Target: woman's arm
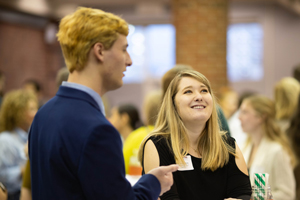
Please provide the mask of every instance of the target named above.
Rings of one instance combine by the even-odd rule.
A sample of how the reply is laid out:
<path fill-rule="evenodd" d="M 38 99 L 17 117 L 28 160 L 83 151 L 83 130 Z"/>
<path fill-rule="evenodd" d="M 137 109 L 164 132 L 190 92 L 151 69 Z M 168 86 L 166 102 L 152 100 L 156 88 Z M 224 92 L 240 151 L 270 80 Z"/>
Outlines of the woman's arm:
<path fill-rule="evenodd" d="M 145 173 L 147 173 L 151 170 L 157 167 L 159 167 L 160 163 L 159 162 L 159 157 L 158 152 L 152 140 L 148 140 L 145 145 L 144 152 L 144 169 Z"/>
<path fill-rule="evenodd" d="M 151 170 L 162 165 L 166 165 L 175 164 L 171 162 L 169 162 L 169 157 L 162 157 L 160 158 L 160 154 L 159 154 L 158 150 L 155 145 L 151 139 L 149 139 L 146 143 L 144 148 L 143 163 L 144 172 L 147 173 Z M 173 185 L 170 190 L 164 193 L 158 200 L 180 200 L 178 195 L 176 187 L 176 183 L 174 181 Z M 160 159 L 162 161 L 162 163 L 160 163 Z M 173 176 L 174 178 L 174 173 Z"/>
<path fill-rule="evenodd" d="M 236 150 L 236 154 L 237 156 L 235 158 L 236 164 L 241 172 L 242 172 L 246 175 L 248 176 L 248 172 L 246 163 L 242 153 L 238 145 L 235 142 Z"/>
<path fill-rule="evenodd" d="M 25 187 L 22 187 L 21 189 L 20 200 L 32 200 L 32 195 L 31 190 Z"/>

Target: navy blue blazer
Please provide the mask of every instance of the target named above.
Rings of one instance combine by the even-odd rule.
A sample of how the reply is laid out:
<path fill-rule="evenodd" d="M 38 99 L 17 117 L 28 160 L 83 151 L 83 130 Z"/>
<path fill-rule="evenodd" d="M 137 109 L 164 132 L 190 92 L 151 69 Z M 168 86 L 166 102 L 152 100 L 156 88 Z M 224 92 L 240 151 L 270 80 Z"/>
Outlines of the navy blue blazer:
<path fill-rule="evenodd" d="M 99 106 L 90 95 L 82 91 L 75 89 L 61 86 L 55 97 L 54 97 L 41 108 L 36 115 L 29 134 L 29 152 L 31 168 L 32 194 L 33 200 L 81 200 L 86 199 L 90 200 L 94 199 L 113 200 L 157 199 L 160 192 L 160 184 L 157 178 L 153 175 L 149 175 L 144 176 L 132 187 L 125 177 L 125 172 L 121 138 L 118 132 L 107 120 L 100 110 Z"/>

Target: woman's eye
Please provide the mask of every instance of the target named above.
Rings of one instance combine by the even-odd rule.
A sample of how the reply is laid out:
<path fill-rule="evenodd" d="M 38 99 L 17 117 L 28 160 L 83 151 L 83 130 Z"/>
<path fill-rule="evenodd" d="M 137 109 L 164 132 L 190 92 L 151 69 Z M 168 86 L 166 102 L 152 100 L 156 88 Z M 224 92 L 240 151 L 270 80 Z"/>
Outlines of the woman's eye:
<path fill-rule="evenodd" d="M 184 92 L 184 94 L 191 93 L 193 92 L 190 90 L 188 90 Z"/>
<path fill-rule="evenodd" d="M 201 93 L 207 93 L 209 91 L 207 89 L 203 89 L 202 91 L 201 89 Z"/>

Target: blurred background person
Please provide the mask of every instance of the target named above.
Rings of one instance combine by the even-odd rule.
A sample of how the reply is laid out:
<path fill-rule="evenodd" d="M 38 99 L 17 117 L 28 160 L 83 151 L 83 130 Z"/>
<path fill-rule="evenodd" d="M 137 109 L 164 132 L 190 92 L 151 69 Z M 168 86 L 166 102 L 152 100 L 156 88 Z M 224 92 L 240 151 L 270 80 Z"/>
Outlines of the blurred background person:
<path fill-rule="evenodd" d="M 238 107 L 238 103 L 239 97 L 238 93 L 231 89 L 231 88 L 227 86 L 225 87 L 220 88 L 220 90 L 217 96 L 220 107 L 221 107 L 226 119 L 230 119 L 233 114 L 237 111 Z"/>
<path fill-rule="evenodd" d="M 24 147 L 27 142 L 28 136 L 28 130 L 38 109 L 38 103 L 37 98 L 32 92 L 28 92 L 24 90 L 14 90 L 7 93 L 4 97 L 0 114 L 0 181 L 6 186 L 8 193 L 8 200 L 19 200 L 20 196 L 20 192 L 22 179 L 22 175 L 24 171 L 25 164 L 27 159 L 24 151 Z"/>
<path fill-rule="evenodd" d="M 300 81 L 300 64 L 299 64 L 295 66 L 293 70 L 293 76 L 299 83 Z"/>
<path fill-rule="evenodd" d="M 0 108 L 1 110 L 2 97 L 3 99 L 5 84 L 5 76 L 3 72 L 1 70 L 0 73 Z"/>
<path fill-rule="evenodd" d="M 256 93 L 249 91 L 245 91 L 247 92 L 244 92 L 239 96 L 238 105 L 236 112 L 227 120 L 228 122 L 229 129 L 231 130 L 231 135 L 234 139 L 235 137 L 236 142 L 239 146 L 242 150 L 244 146 L 247 138 L 247 136 L 244 132 L 241 126 L 241 121 L 239 120 L 240 108 L 241 104 L 243 100 L 244 99 L 250 96 L 255 94 Z"/>
<path fill-rule="evenodd" d="M 297 161 L 288 141 L 286 134 L 281 131 L 275 121 L 275 106 L 272 100 L 264 96 L 259 95 L 255 95 L 244 99 L 241 106 L 239 120 L 240 118 L 243 130 L 248 136 L 247 142 L 245 147 L 242 151 L 246 161 L 252 185 L 254 185 L 254 173 L 269 173 L 269 184 L 271 187 L 274 199 L 279 200 L 295 199 L 295 178 L 293 172 L 293 166 L 295 166 Z"/>
<path fill-rule="evenodd" d="M 300 98 L 298 98 L 298 103 L 297 108 L 295 114 L 292 118 L 291 121 L 290 126 L 287 131 L 287 134 L 290 140 L 294 151 L 298 161 L 298 163 L 294 170 L 294 173 L 296 181 L 296 200 L 300 200 L 300 166 L 299 162 L 300 158 L 300 118 Z"/>
<path fill-rule="evenodd" d="M 138 109 L 132 104 L 124 104 L 119 106 L 112 108 L 112 113 L 108 120 L 110 121 L 113 126 L 117 129 L 120 134 L 122 138 L 123 143 L 124 143 L 131 132 L 135 130 L 141 126 L 142 125 Z"/>
<path fill-rule="evenodd" d="M 137 129 L 130 134 L 124 143 L 123 151 L 125 163 L 125 166 L 126 174 L 133 175 L 141 175 L 142 169 L 140 164 L 138 160 L 138 151 L 141 143 L 144 138 L 153 130 L 159 110 L 161 103 L 161 95 L 162 97 L 161 91 L 153 91 L 149 93 L 148 93 L 145 98 L 143 107 L 145 122 L 145 126 L 143 126 Z"/>
<path fill-rule="evenodd" d="M 161 81 L 163 93 L 163 97 L 167 90 L 169 85 L 177 73 L 181 72 L 183 70 L 193 69 L 190 65 L 180 64 L 176 64 L 176 65 L 165 73 L 162 78 Z M 220 128 L 225 131 L 229 136 L 231 135 L 229 127 L 225 116 L 220 106 L 217 103 L 217 111 L 220 124 Z"/>
<path fill-rule="evenodd" d="M 67 81 L 68 80 L 69 72 L 67 67 L 62 67 L 62 68 L 58 70 L 55 81 L 56 82 L 57 90 L 60 87 L 63 81 Z"/>
<path fill-rule="evenodd" d="M 286 77 L 282 79 L 275 85 L 274 94 L 275 105 L 276 113 L 276 119 L 278 124 L 284 133 L 288 129 L 290 125 L 290 121 L 294 114 L 296 110 L 298 104 L 298 100 L 300 92 L 300 85 L 298 81 L 294 78 L 290 77 Z"/>
<path fill-rule="evenodd" d="M 37 97 L 38 99 L 38 108 L 40 108 L 45 102 L 44 97 L 43 99 L 42 88 L 40 84 L 37 80 L 33 79 L 26 79 L 24 83 L 22 88 L 27 91 L 33 92 Z"/>
<path fill-rule="evenodd" d="M 20 196 L 20 200 L 32 200 L 31 185 L 31 177 L 30 168 L 30 164 L 28 156 L 27 157 L 28 160 L 27 160 L 24 171 L 22 178 L 22 183 Z"/>
<path fill-rule="evenodd" d="M 26 163 L 25 169 L 23 174 L 22 185 L 21 189 L 20 200 L 32 200 L 31 185 L 31 180 L 30 165 L 29 158 Z M 63 81 L 67 81 L 69 74 L 68 68 L 64 67 L 59 70 L 58 71 L 56 77 L 56 83 L 57 89 L 59 88 Z M 28 158 L 28 146 L 26 146 L 24 150 Z"/>

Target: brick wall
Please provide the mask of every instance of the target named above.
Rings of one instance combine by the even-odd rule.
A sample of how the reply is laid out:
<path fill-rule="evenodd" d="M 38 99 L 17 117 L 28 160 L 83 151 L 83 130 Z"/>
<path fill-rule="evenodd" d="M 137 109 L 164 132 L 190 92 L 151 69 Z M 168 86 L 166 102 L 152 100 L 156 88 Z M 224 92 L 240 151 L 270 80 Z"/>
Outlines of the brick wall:
<path fill-rule="evenodd" d="M 173 23 L 176 29 L 176 63 L 191 65 L 194 69 L 204 74 L 210 81 L 215 92 L 218 92 L 220 87 L 227 85 L 226 64 L 226 41 L 228 4 L 228 0 L 172 0 L 172 7 Z"/>
<path fill-rule="evenodd" d="M 56 42 L 53 44 L 46 44 L 44 38 L 44 28 L 37 28 L 10 23 L 0 22 L 0 70 L 3 71 L 6 77 L 6 84 L 5 91 L 7 91 L 20 88 L 26 79 L 35 79 L 40 82 L 43 89 L 42 94 L 47 99 L 53 96 L 56 92 L 55 78 L 57 70 L 63 66 L 64 64 L 59 44 Z"/>

